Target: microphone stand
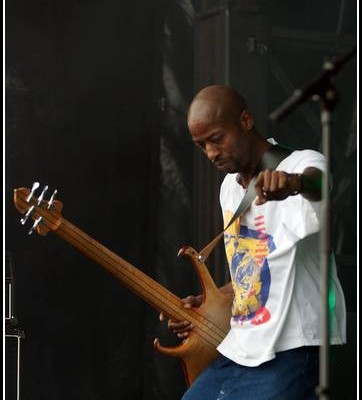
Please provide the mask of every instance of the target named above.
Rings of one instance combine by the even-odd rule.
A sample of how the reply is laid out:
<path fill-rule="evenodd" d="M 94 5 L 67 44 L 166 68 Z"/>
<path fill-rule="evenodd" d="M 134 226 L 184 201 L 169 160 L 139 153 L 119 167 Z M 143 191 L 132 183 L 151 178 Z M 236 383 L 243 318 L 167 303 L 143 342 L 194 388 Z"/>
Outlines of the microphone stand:
<path fill-rule="evenodd" d="M 329 294 L 331 247 L 330 226 L 330 197 L 329 193 L 330 169 L 330 147 L 331 125 L 331 115 L 338 101 L 338 94 L 336 89 L 332 83 L 332 78 L 342 67 L 348 60 L 354 56 L 356 52 L 356 47 L 353 50 L 334 62 L 328 61 L 324 63 L 322 75 L 304 88 L 296 90 L 290 98 L 268 116 L 273 122 L 280 121 L 300 104 L 309 99 L 319 101 L 321 111 L 322 139 L 322 149 L 326 162 L 326 166 L 322 182 L 321 219 L 320 248 L 320 266 L 321 274 L 320 279 L 321 301 L 321 336 L 322 342 L 320 348 L 319 385 L 317 389 L 317 394 L 321 400 L 329 400 L 330 396 L 329 381 L 330 377 L 329 364 L 329 343 L 330 329 L 329 306 Z"/>

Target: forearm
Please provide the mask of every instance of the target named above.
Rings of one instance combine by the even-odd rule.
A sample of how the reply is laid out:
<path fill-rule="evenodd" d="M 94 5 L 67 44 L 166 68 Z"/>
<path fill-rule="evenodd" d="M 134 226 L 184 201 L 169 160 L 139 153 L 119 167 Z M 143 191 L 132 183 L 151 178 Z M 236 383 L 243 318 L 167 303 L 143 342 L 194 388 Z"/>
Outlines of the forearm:
<path fill-rule="evenodd" d="M 321 199 L 322 174 L 322 171 L 316 168 L 312 167 L 309 167 L 304 170 L 302 174 L 296 174 L 296 180 L 294 183 L 295 191 L 307 199 L 311 201 L 320 201 Z"/>

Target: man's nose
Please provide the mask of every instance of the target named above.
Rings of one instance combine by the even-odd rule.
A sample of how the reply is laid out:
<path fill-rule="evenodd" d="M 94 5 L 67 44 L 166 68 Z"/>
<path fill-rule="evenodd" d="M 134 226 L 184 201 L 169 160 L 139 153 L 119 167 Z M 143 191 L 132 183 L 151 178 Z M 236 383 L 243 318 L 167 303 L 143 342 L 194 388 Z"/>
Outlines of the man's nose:
<path fill-rule="evenodd" d="M 205 151 L 207 156 L 210 161 L 214 162 L 218 157 L 220 153 L 219 149 L 218 148 L 215 144 L 211 143 L 207 143 L 205 146 Z"/>

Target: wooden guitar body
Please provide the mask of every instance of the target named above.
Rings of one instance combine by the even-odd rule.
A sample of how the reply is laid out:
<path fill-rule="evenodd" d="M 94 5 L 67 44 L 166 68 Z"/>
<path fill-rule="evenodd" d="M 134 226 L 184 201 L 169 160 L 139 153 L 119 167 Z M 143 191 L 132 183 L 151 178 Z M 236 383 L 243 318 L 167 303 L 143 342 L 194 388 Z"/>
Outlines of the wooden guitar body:
<path fill-rule="evenodd" d="M 203 302 L 200 307 L 190 310 L 182 309 L 187 312 L 184 319 L 192 322 L 193 328 L 188 338 L 184 340 L 180 345 L 172 348 L 161 346 L 157 339 L 155 341 L 155 347 L 160 353 L 181 358 L 187 384 L 190 385 L 197 377 L 218 355 L 216 348 L 220 342 L 224 339 L 230 328 L 231 307 L 232 297 L 225 295 L 219 291 L 211 277 L 205 263 L 201 261 L 198 253 L 192 247 L 186 246 L 180 250 L 179 255 L 187 256 L 191 261 L 199 277 L 203 292 Z"/>
<path fill-rule="evenodd" d="M 30 190 L 26 188 L 14 189 L 14 202 L 17 210 L 26 216 L 21 220 L 24 225 L 28 219 L 35 220 L 34 227 L 39 234 L 44 236 L 51 230 L 87 256 L 110 272 L 127 287 L 168 318 L 179 321 L 188 320 L 193 326 L 190 336 L 174 347 L 163 347 L 156 338 L 154 343 L 155 349 L 165 355 L 181 358 L 187 384 L 190 385 L 197 377 L 218 355 L 216 348 L 226 335 L 229 330 L 231 302 L 232 298 L 220 292 L 216 286 L 199 254 L 191 247 L 185 246 L 180 250 L 179 255 L 188 257 L 198 274 L 203 291 L 204 299 L 202 304 L 199 308 L 185 309 L 180 298 L 175 295 L 131 264 L 114 253 L 79 229 L 61 216 L 62 203 L 58 200 L 48 202 L 35 198 Z"/>

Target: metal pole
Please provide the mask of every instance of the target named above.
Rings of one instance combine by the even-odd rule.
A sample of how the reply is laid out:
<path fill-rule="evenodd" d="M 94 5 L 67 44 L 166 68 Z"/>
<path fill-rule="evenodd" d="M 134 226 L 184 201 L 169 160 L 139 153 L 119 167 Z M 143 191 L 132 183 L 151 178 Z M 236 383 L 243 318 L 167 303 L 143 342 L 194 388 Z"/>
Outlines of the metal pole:
<path fill-rule="evenodd" d="M 270 114 L 270 119 L 275 122 L 279 122 L 289 113 L 307 100 L 311 99 L 320 101 L 321 113 L 322 135 L 322 151 L 325 157 L 326 166 L 322 181 L 321 216 L 320 243 L 320 262 L 321 320 L 321 343 L 319 353 L 320 358 L 319 377 L 319 384 L 316 390 L 320 400 L 329 400 L 330 393 L 329 382 L 330 378 L 329 357 L 330 318 L 329 295 L 330 273 L 331 247 L 330 196 L 330 190 L 329 186 L 330 178 L 330 147 L 331 125 L 331 114 L 337 103 L 338 99 L 338 95 L 336 90 L 332 84 L 332 77 L 337 74 L 344 64 L 356 54 L 356 47 L 353 50 L 334 62 L 329 61 L 323 64 L 324 73 L 302 90 L 297 89 L 290 98 L 286 101 L 277 109 Z"/>
<path fill-rule="evenodd" d="M 326 168 L 323 175 L 322 186 L 322 193 L 321 208 L 322 212 L 321 219 L 320 244 L 320 269 L 321 311 L 321 336 L 322 342 L 320 348 L 320 358 L 318 395 L 321 400 L 329 400 L 329 379 L 330 375 L 329 362 L 329 346 L 330 326 L 329 309 L 330 255 L 331 251 L 330 228 L 330 197 L 329 193 L 330 169 L 330 131 L 331 133 L 330 123 L 331 115 L 329 110 L 325 108 L 321 110 L 322 136 L 322 146 L 325 159 Z M 320 101 L 323 103 L 323 99 Z"/>

